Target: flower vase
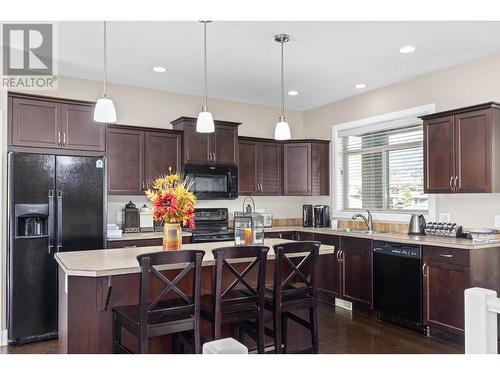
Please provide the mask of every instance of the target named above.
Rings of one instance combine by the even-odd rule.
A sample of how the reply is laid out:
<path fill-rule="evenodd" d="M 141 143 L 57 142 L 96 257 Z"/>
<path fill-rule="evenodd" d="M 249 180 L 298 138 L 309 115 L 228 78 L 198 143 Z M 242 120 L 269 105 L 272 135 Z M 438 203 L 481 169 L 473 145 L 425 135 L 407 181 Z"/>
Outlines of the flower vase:
<path fill-rule="evenodd" d="M 180 250 L 182 243 L 182 234 L 181 227 L 180 223 L 165 223 L 163 230 L 163 250 L 169 251 L 172 250 Z"/>

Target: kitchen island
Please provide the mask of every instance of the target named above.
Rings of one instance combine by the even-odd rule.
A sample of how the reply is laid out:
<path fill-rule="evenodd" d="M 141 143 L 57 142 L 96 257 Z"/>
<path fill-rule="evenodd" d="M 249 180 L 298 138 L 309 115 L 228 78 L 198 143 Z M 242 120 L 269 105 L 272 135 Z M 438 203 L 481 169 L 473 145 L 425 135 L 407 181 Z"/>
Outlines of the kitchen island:
<path fill-rule="evenodd" d="M 162 251 L 162 247 L 139 247 L 129 248 L 56 253 L 55 258 L 59 266 L 59 302 L 58 309 L 59 353 L 112 353 L 112 306 L 137 304 L 139 296 L 139 282 L 140 268 L 136 258 L 140 254 Z M 182 250 L 199 249 L 206 251 L 203 261 L 202 294 L 208 294 L 211 290 L 211 278 L 214 259 L 211 250 L 220 247 L 233 246 L 235 242 L 216 242 L 200 244 L 184 244 Z M 171 352 L 172 345 L 170 337 L 160 337 L 150 341 L 150 352 L 165 353 Z M 267 279 L 270 285 L 272 280 L 274 252 L 271 246 L 291 241 L 282 239 L 265 239 L 265 246 L 269 246 L 267 273 Z M 304 335 L 296 332 L 292 326 L 289 334 L 291 347 L 304 348 L 308 346 L 309 342 L 302 342 Z M 321 245 L 320 255 L 334 254 L 333 246 Z M 124 332 L 122 338 L 133 349 L 136 344 L 134 338 Z M 202 321 L 202 336 L 209 338 L 210 324 Z M 160 270 L 168 276 L 169 272 L 175 272 L 176 266 L 167 266 Z M 181 283 L 181 288 L 189 289 L 189 285 Z M 226 327 L 226 332 L 231 332 L 230 327 Z"/>

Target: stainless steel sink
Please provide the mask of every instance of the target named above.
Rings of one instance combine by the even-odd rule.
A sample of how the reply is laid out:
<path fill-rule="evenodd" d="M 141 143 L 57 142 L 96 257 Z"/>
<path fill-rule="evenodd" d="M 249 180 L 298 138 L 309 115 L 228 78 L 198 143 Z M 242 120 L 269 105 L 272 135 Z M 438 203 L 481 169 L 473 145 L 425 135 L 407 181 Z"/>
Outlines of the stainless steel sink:
<path fill-rule="evenodd" d="M 376 231 L 378 230 L 373 231 L 356 229 L 346 228 L 331 228 L 332 231 L 342 232 L 351 233 L 373 234 L 375 234 L 388 233 L 384 231 Z"/>

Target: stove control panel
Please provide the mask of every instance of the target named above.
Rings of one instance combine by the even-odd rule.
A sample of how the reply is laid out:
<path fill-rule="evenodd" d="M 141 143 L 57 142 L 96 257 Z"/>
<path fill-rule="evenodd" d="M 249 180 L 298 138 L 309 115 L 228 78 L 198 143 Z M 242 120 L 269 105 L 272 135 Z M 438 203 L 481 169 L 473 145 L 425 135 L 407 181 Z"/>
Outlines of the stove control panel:
<path fill-rule="evenodd" d="M 425 233 L 431 235 L 437 235 L 451 237 L 460 237 L 462 234 L 462 226 L 458 225 L 455 223 L 430 222 L 426 224 Z"/>
<path fill-rule="evenodd" d="M 194 214 L 196 222 L 200 221 L 227 221 L 229 216 L 227 208 L 200 208 L 195 210 Z"/>

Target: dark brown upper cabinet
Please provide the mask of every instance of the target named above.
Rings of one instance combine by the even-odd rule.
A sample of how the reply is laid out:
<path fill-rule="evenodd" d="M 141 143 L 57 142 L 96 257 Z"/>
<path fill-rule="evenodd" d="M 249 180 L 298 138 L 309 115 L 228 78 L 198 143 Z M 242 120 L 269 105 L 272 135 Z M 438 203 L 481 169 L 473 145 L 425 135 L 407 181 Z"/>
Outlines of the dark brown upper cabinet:
<path fill-rule="evenodd" d="M 240 123 L 215 120 L 215 133 L 200 133 L 196 132 L 196 118 L 186 117 L 181 117 L 171 122 L 173 129 L 183 131 L 183 164 L 213 165 L 238 165 L 238 127 Z"/>
<path fill-rule="evenodd" d="M 479 193 L 500 192 L 500 173 L 497 169 L 500 165 L 500 104 L 491 102 L 484 104 L 423 116 L 424 142 L 424 192 L 429 193 Z"/>
<path fill-rule="evenodd" d="M 105 125 L 93 121 L 94 103 L 73 102 L 62 99 L 40 97 L 17 94 L 9 94 L 10 122 L 10 145 L 18 147 L 65 149 L 69 150 L 101 152 L 105 151 Z"/>
<path fill-rule="evenodd" d="M 160 175 L 168 173 L 170 168 L 174 172 L 180 172 L 181 167 L 180 163 L 181 159 L 182 138 L 180 134 L 161 132 L 146 131 L 145 134 L 145 178 L 148 180 L 154 179 Z"/>
<path fill-rule="evenodd" d="M 329 195 L 329 190 L 330 177 L 329 168 L 329 141 L 312 140 L 314 141 L 303 140 L 305 141 L 291 141 L 284 144 L 284 195 L 296 196 L 307 195 Z"/>
<path fill-rule="evenodd" d="M 156 129 L 116 125 L 108 125 L 107 132 L 108 184 L 108 193 L 113 194 L 143 194 L 147 181 L 168 172 L 170 167 L 174 171 L 180 170 L 181 143 L 182 136 L 180 132 L 155 130 Z"/>
<path fill-rule="evenodd" d="M 239 194 L 246 195 L 282 195 L 283 191 L 283 145 L 277 142 L 266 140 L 261 140 L 250 138 L 240 137 L 239 142 Z"/>

